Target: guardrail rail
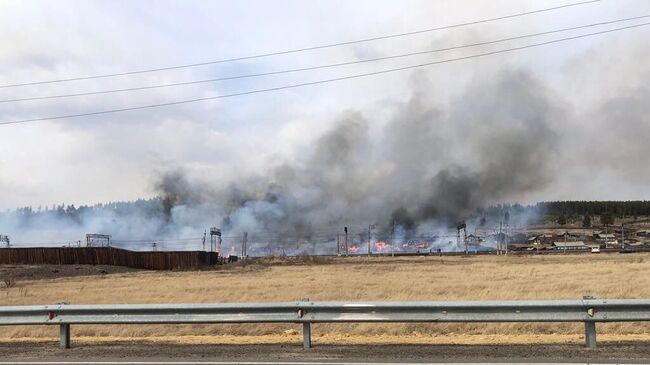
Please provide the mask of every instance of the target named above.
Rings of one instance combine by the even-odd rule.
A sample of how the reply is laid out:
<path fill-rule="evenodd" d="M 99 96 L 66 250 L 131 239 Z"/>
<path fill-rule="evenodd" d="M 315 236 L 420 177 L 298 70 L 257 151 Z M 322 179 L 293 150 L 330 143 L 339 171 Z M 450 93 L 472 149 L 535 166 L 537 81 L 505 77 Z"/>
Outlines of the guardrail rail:
<path fill-rule="evenodd" d="M 303 348 L 311 348 L 311 324 L 316 323 L 399 322 L 426 322 L 430 323 L 463 322 L 584 322 L 586 347 L 596 348 L 596 322 L 623 322 L 650 321 L 650 300 L 623 299 L 611 300 L 586 298 L 580 300 L 510 301 L 369 302 L 312 302 L 307 300 L 294 302 L 272 303 L 177 304 L 99 305 L 73 305 L 65 304 L 30 306 L 0 306 L 0 325 L 60 325 L 60 347 L 70 348 L 70 325 L 127 324 L 255 323 L 297 323 L 303 326 Z"/>

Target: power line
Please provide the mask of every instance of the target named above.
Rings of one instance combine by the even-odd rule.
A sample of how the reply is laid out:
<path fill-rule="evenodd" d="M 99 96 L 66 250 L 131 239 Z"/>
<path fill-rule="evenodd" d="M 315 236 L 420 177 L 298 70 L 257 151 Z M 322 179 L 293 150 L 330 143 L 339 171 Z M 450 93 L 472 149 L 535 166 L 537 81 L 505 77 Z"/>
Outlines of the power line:
<path fill-rule="evenodd" d="M 505 53 L 537 47 L 572 40 L 584 38 L 608 33 L 650 25 L 650 23 L 642 23 L 634 25 L 569 37 L 517 47 L 482 53 L 461 57 L 412 65 L 372 72 L 334 78 L 268 88 L 221 95 L 156 104 L 145 105 L 125 108 L 114 109 L 92 112 L 46 117 L 0 122 L 0 125 L 18 124 L 25 123 L 49 120 L 66 119 L 86 116 L 90 116 L 123 112 L 192 103 L 203 101 L 220 99 L 276 91 L 301 87 L 372 76 L 435 65 Z"/>
<path fill-rule="evenodd" d="M 239 61 L 281 55 L 314 50 L 330 48 L 339 46 L 355 44 L 387 39 L 407 36 L 473 25 L 523 16 L 571 7 L 599 2 L 601 0 L 590 0 L 576 3 L 568 4 L 547 8 L 513 14 L 491 18 L 468 22 L 413 31 L 401 33 L 374 37 L 307 47 L 246 56 L 196 63 L 164 67 L 147 69 L 117 73 L 106 74 L 87 76 L 41 81 L 1 85 L 0 88 L 6 88 L 33 85 L 83 80 L 148 73 L 177 69 L 187 68 Z"/>
<path fill-rule="evenodd" d="M 517 36 L 488 41 L 415 52 L 346 62 L 283 70 L 260 73 L 239 75 L 208 79 L 146 86 L 117 89 L 89 92 L 22 98 L 0 100 L 0 103 L 18 102 L 40 100 L 63 98 L 95 95 L 143 90 L 171 87 L 214 82 L 282 74 L 337 67 L 407 57 L 411 56 L 442 52 L 466 48 L 493 44 L 551 34 L 617 23 L 648 18 L 650 15 L 643 15 L 634 17 L 600 22 L 584 25 Z"/>

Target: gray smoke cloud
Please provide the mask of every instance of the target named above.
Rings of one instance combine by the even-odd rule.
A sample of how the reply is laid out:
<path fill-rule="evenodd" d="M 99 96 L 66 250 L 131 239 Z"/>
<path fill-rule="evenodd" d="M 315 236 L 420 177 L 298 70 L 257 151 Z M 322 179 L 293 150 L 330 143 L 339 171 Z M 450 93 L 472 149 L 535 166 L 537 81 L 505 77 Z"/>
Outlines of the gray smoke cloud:
<path fill-rule="evenodd" d="M 567 109 L 559 99 L 528 71 L 507 69 L 475 80 L 448 103 L 438 102 L 430 91 L 434 86 L 420 73 L 415 73 L 411 96 L 405 102 L 395 103 L 388 120 L 380 124 L 358 111 L 341 112 L 332 127 L 317 138 L 308 153 L 291 160 L 280 160 L 259 172 L 218 177 L 206 176 L 199 171 L 178 167 L 162 170 L 153 183 L 160 199 L 152 201 L 112 205 L 75 215 L 74 220 L 53 214 L 41 215 L 40 222 L 0 219 L 2 231 L 42 241 L 46 226 L 71 240 L 90 232 L 110 233 L 117 238 L 133 239 L 135 243 L 121 242 L 128 247 L 140 247 L 137 240 L 169 239 L 166 249 L 200 249 L 202 233 L 212 225 L 224 229 L 224 252 L 238 252 L 242 232 L 250 232 L 258 254 L 331 252 L 332 233 L 349 226 L 354 242 L 364 242 L 364 227 L 374 223 L 382 233 L 394 222 L 401 233 L 447 232 L 449 225 L 490 204 L 513 200 L 547 187 L 554 174 L 554 154 L 561 142 L 554 125 L 569 117 Z M 295 239 L 282 243 L 288 236 Z"/>
<path fill-rule="evenodd" d="M 366 118 L 361 112 L 349 111 L 342 114 L 332 128 L 316 140 L 311 154 L 295 161 L 278 163 L 265 174 L 241 177 L 220 188 L 208 180 L 190 182 L 191 174 L 177 170 L 163 174 L 157 186 L 174 219 L 174 209 L 205 211 L 207 204 L 213 212 L 212 222 L 219 222 L 232 231 L 268 231 L 281 234 L 311 235 L 323 227 L 361 226 L 370 223 L 389 225 L 393 219 L 410 226 L 437 227 L 454 222 L 489 204 L 519 197 L 547 186 L 554 172 L 552 161 L 560 139 L 552 127 L 553 123 L 567 118 L 567 112 L 555 96 L 528 72 L 521 70 L 505 70 L 493 76 L 475 82 L 446 108 L 430 99 L 428 83 L 417 82 L 409 101 L 397 106 L 387 124 L 381 127 L 376 135 L 371 132 L 373 121 Z"/>

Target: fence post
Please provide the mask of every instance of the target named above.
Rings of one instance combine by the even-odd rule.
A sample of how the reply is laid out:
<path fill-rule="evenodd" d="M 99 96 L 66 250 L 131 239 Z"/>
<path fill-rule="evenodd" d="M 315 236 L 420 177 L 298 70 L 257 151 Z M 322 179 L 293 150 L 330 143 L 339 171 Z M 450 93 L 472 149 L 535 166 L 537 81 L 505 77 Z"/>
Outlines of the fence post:
<path fill-rule="evenodd" d="M 588 321 L 590 322 L 584 322 L 585 324 L 585 335 L 586 347 L 589 348 L 596 348 L 597 346 L 596 333 L 596 323 L 594 322 Z"/>
<path fill-rule="evenodd" d="M 60 327 L 60 348 L 61 348 L 65 349 L 70 348 L 70 324 L 61 324 Z"/>
<path fill-rule="evenodd" d="M 311 340 L 311 322 L 303 322 L 303 345 L 304 349 L 309 349 L 312 347 Z"/>

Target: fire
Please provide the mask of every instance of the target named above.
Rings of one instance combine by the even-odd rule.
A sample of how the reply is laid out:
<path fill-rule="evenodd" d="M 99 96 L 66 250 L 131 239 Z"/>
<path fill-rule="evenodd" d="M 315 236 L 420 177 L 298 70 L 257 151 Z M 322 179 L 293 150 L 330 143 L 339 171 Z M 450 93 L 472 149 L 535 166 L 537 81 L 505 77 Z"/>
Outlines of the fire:
<path fill-rule="evenodd" d="M 429 244 L 426 242 L 422 242 L 416 245 L 418 246 L 415 246 L 419 249 L 425 249 L 429 247 Z"/>
<path fill-rule="evenodd" d="M 376 242 L 375 242 L 374 246 L 376 250 L 381 251 L 386 250 L 391 248 L 391 245 L 383 241 L 378 241 Z"/>
<path fill-rule="evenodd" d="M 360 248 L 359 246 L 355 245 L 351 245 L 349 248 L 349 252 L 351 253 L 355 253 L 359 252 Z"/>

